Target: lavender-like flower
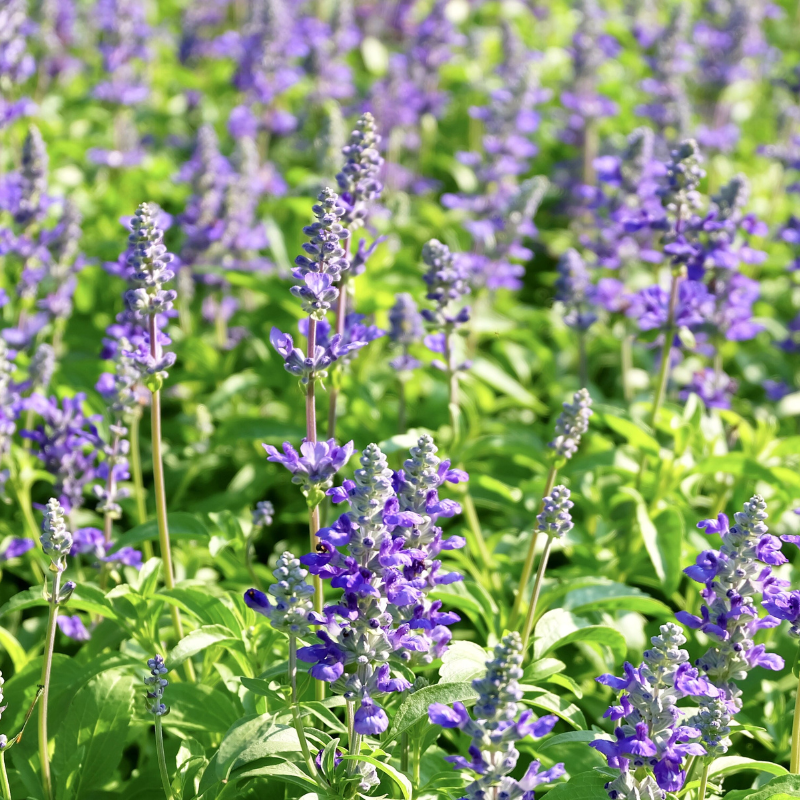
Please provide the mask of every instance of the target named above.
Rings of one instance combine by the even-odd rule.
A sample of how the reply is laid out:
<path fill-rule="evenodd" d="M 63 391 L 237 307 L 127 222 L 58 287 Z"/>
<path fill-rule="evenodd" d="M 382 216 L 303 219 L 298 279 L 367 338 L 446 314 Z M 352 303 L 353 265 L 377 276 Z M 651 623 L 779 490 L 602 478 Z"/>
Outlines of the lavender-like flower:
<path fill-rule="evenodd" d="M 556 422 L 555 429 L 556 437 L 549 445 L 553 450 L 557 458 L 569 459 L 577 452 L 582 436 L 588 431 L 589 419 L 593 413 L 591 409 L 592 400 L 588 390 L 584 388 L 573 394 L 573 403 L 563 402 L 563 410 Z"/>
<path fill-rule="evenodd" d="M 380 197 L 383 187 L 379 179 L 379 174 L 384 162 L 377 148 L 381 140 L 371 113 L 365 112 L 358 120 L 347 144 L 341 149 L 346 160 L 342 170 L 337 174 L 336 179 L 341 192 L 339 200 L 346 210 L 340 219 L 351 233 L 367 222 L 369 210 L 368 203 L 376 200 Z"/>
<path fill-rule="evenodd" d="M 355 732 L 361 735 L 376 735 L 386 730 L 389 718 L 376 700 L 378 695 L 407 690 L 410 685 L 402 678 L 392 678 L 388 662 L 392 654 L 409 663 L 426 653 L 429 661 L 442 653 L 450 637 L 445 626 L 457 620 L 458 616 L 439 613 L 441 602 L 427 603 L 425 593 L 436 585 L 450 582 L 459 576 L 439 574 L 440 562 L 433 560 L 442 548 L 441 531 L 431 523 L 440 512 L 436 489 L 448 474 L 449 463 L 439 464 L 434 447 L 426 448 L 436 474 L 426 478 L 429 513 L 419 513 L 408 506 L 419 508 L 413 483 L 407 482 L 404 473 L 393 474 L 382 451 L 374 444 L 365 447 L 353 479 L 327 492 L 335 503 L 347 501 L 351 510 L 329 527 L 318 531 L 320 542 L 316 552 L 301 558 L 312 574 L 331 579 L 331 587 L 344 590 L 340 603 L 326 609 L 328 624 L 316 634 L 322 643 L 301 649 L 297 656 L 313 665 L 309 673 L 321 680 L 336 682 L 347 698 L 359 702 L 355 715 Z"/>
<path fill-rule="evenodd" d="M 162 676 L 168 673 L 163 657 L 157 654 L 152 658 L 147 660 L 147 665 L 150 669 L 150 675 L 143 680 L 147 688 L 146 696 L 148 703 L 148 711 L 152 714 L 159 717 L 163 716 L 169 713 L 167 706 L 162 702 L 165 689 L 168 685 L 168 681 Z"/>
<path fill-rule="evenodd" d="M 252 513 L 252 523 L 254 527 L 263 527 L 272 525 L 275 512 L 273 504 L 269 501 L 259 501 L 254 509 Z"/>
<path fill-rule="evenodd" d="M 46 391 L 51 381 L 56 368 L 56 355 L 54 349 L 50 344 L 43 342 L 37 348 L 31 360 L 29 367 L 29 380 L 30 386 L 33 391 Z"/>
<path fill-rule="evenodd" d="M 35 540 L 24 537 L 15 537 L 10 540 L 3 551 L 0 552 L 0 564 L 11 559 L 20 557 L 35 547 Z"/>
<path fill-rule="evenodd" d="M 49 160 L 45 144 L 39 130 L 36 126 L 31 125 L 23 142 L 20 175 L 19 197 L 14 217 L 15 221 L 24 228 L 36 221 L 40 220 L 46 208 L 48 187 L 48 170 Z"/>
<path fill-rule="evenodd" d="M 588 270 L 583 259 L 575 249 L 569 249 L 560 257 L 557 268 L 559 277 L 556 282 L 556 299 L 562 303 L 565 309 L 564 323 L 580 332 L 584 332 L 596 321 L 597 316 L 593 309 L 594 290 Z"/>
<path fill-rule="evenodd" d="M 73 640 L 79 642 L 88 641 L 91 637 L 79 615 L 67 616 L 62 615 L 57 618 L 57 623 L 59 628 L 64 635 Z"/>
<path fill-rule="evenodd" d="M 320 624 L 325 621 L 323 617 L 319 617 L 313 610 L 314 587 L 306 581 L 308 571 L 302 568 L 300 561 L 287 551 L 280 556 L 273 574 L 277 582 L 269 587 L 268 592 L 274 599 L 275 606 L 271 604 L 266 594 L 254 588 L 247 590 L 244 595 L 245 604 L 255 612 L 269 618 L 274 629 L 295 637 L 307 637 L 310 631 L 310 626 Z"/>
<path fill-rule="evenodd" d="M 309 442 L 303 439 L 299 454 L 290 443 L 284 441 L 282 453 L 273 446 L 265 444 L 263 446 L 270 461 L 283 464 L 292 474 L 292 482 L 299 485 L 309 504 L 314 508 L 323 499 L 325 492 L 330 486 L 335 475 L 349 460 L 354 451 L 352 440 L 341 447 L 337 446 L 334 438 L 327 441 Z"/>
<path fill-rule="evenodd" d="M 551 538 L 563 538 L 574 526 L 569 510 L 574 505 L 570 499 L 570 492 L 565 486 L 556 486 L 549 495 L 544 498 L 542 511 L 537 516 L 537 530 Z"/>
<path fill-rule="evenodd" d="M 5 340 L 0 337 L 0 459 L 10 451 L 12 439 L 17 427 L 16 423 L 22 406 L 22 402 L 18 390 L 11 377 L 15 369 L 14 360 L 16 353 L 10 350 Z"/>
<path fill-rule="evenodd" d="M 60 573 L 66 569 L 66 558 L 72 548 L 73 540 L 72 535 L 67 528 L 64 509 L 56 498 L 51 498 L 44 509 L 43 532 L 39 539 L 43 550 L 50 558 L 53 570 Z"/>
<path fill-rule="evenodd" d="M 169 344 L 169 338 L 160 331 L 158 318 L 170 312 L 177 295 L 176 291 L 164 289 L 164 284 L 174 279 L 174 272 L 168 267 L 174 258 L 163 245 L 163 230 L 159 224 L 160 209 L 154 204 L 142 203 L 131 220 L 131 233 L 129 237 L 129 253 L 127 260 L 130 270 L 129 280 L 133 287 L 124 294 L 127 309 L 136 320 L 146 320 L 147 328 L 137 349 L 129 352 L 149 388 L 158 390 L 167 376 L 166 370 L 175 363 L 175 353 L 162 351 L 163 344 Z"/>
<path fill-rule="evenodd" d="M 393 344 L 401 349 L 401 354 L 390 362 L 390 366 L 397 371 L 411 371 L 421 366 L 421 362 L 409 354 L 409 348 L 422 340 L 424 334 L 423 319 L 412 296 L 407 293 L 401 293 L 397 295 L 395 303 L 389 312 L 389 318 L 390 328 L 388 334 Z"/>
<path fill-rule="evenodd" d="M 36 393 L 25 401 L 26 407 L 40 416 L 43 422 L 33 430 L 22 430 L 21 435 L 35 443 L 38 449 L 34 451 L 46 470 L 56 477 L 55 488 L 59 495 L 60 503 L 69 511 L 80 508 L 83 503 L 83 489 L 94 477 L 97 452 L 100 441 L 96 426 L 97 416 L 85 417 L 82 408 L 86 396 L 80 393 L 71 398 L 64 398 L 60 405 L 55 397 L 48 399 Z"/>
<path fill-rule="evenodd" d="M 665 792 L 677 792 L 682 788 L 686 776 L 682 760 L 687 756 L 702 756 L 707 753 L 703 746 L 694 741 L 700 737 L 700 729 L 678 724 L 681 715 L 676 704 L 685 697 L 717 697 L 718 690 L 691 665 L 687 651 L 681 648 L 686 641 L 681 628 L 672 622 L 661 626 L 659 635 L 652 638 L 652 647 L 645 652 L 642 664 L 637 669 L 627 662 L 624 667 L 625 674 L 621 679 L 607 673 L 597 678 L 598 682 L 620 692 L 619 705 L 612 705 L 604 716 L 618 723 L 614 740 L 596 739 L 590 745 L 608 758 L 609 767 L 620 770 L 620 777 L 605 784 L 611 800 L 636 797 L 635 787 L 627 776 L 632 771 L 640 781 L 640 768 L 652 769 L 658 787 Z"/>
<path fill-rule="evenodd" d="M 522 643 L 518 633 L 510 633 L 495 647 L 493 657 L 486 662 L 487 671 L 485 676 L 474 679 L 472 685 L 479 695 L 471 717 L 463 704 L 457 701 L 452 708 L 440 703 L 430 704 L 428 711 L 429 722 L 447 728 L 461 728 L 472 740 L 469 750 L 470 760 L 460 756 L 446 756 L 456 768 L 470 770 L 478 774 L 475 781 L 467 786 L 462 800 L 479 800 L 491 796 L 510 798 L 532 798 L 535 787 L 554 781 L 565 774 L 564 765 L 559 763 L 540 774 L 540 762 L 533 760 L 520 781 L 508 776 L 516 766 L 519 756 L 515 743 L 528 737 L 541 738 L 549 733 L 557 721 L 556 716 L 550 715 L 536 719 L 529 709 L 517 716 L 523 693 L 518 681 L 522 678 Z"/>
<path fill-rule="evenodd" d="M 724 372 L 707 367 L 694 373 L 691 382 L 680 392 L 680 399 L 686 400 L 691 393 L 697 394 L 703 401 L 708 408 L 730 409 L 731 401 L 737 390 L 738 386 L 737 382 Z"/>
<path fill-rule="evenodd" d="M 723 543 L 721 549 L 704 551 L 697 557 L 696 564 L 684 570 L 691 579 L 706 585 L 703 593 L 704 603 L 699 617 L 682 610 L 676 616 L 681 622 L 706 634 L 713 641 L 707 652 L 696 661 L 697 666 L 719 689 L 732 715 L 741 709 L 740 691 L 734 682 L 742 680 L 753 667 L 758 666 L 773 670 L 782 669 L 784 661 L 780 656 L 767 652 L 763 644 L 756 645 L 753 639 L 758 630 L 778 626 L 779 618 L 769 615 L 760 618 L 754 597 L 757 593 L 765 593 L 774 582 L 770 567 L 787 561 L 780 551 L 780 539 L 768 533 L 766 503 L 760 495 L 754 495 L 735 516 L 735 524 L 730 527 L 727 515 L 720 513 L 716 520 L 703 520 L 697 525 L 708 534 L 720 534 Z"/>

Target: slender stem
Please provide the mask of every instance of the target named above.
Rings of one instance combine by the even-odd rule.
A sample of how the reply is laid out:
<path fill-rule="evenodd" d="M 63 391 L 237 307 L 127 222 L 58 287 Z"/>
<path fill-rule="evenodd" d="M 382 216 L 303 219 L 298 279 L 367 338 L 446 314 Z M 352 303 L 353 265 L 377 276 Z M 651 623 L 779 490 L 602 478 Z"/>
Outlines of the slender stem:
<path fill-rule="evenodd" d="M 580 385 L 584 387 L 588 386 L 588 361 L 586 343 L 586 332 L 582 330 L 578 334 L 579 358 L 579 371 Z"/>
<path fill-rule="evenodd" d="M 43 788 L 45 800 L 53 800 L 53 794 L 48 745 L 48 703 L 53 653 L 59 606 L 58 601 L 61 584 L 62 571 L 56 571 L 53 575 L 52 592 L 49 604 L 49 615 L 44 648 L 42 672 L 40 682 L 43 687 L 38 717 L 39 727 L 39 747 Z"/>
<path fill-rule="evenodd" d="M 553 541 L 553 537 L 549 536 L 546 542 L 540 561 L 534 584 L 533 592 L 530 604 L 523 628 L 523 659 L 533 630 L 536 609 L 543 579 L 546 569 Z"/>
<path fill-rule="evenodd" d="M 654 428 L 662 404 L 665 396 L 669 375 L 672 345 L 675 334 L 675 318 L 679 294 L 680 276 L 679 272 L 673 270 L 664 341 L 662 348 L 660 367 L 656 385 L 656 391 L 650 418 L 650 426 Z M 647 463 L 646 454 L 642 454 L 636 484 L 637 490 L 640 486 Z"/>
<path fill-rule="evenodd" d="M 151 427 L 155 501 L 156 499 L 156 514 L 165 586 L 170 590 L 174 588 L 174 577 L 166 505 L 166 496 L 161 444 L 161 414 L 160 391 L 153 391 L 151 406 Z M 176 605 L 171 604 L 171 614 L 176 636 L 179 641 L 183 638 L 184 634 L 180 612 Z M 196 679 L 193 664 L 190 659 L 185 659 L 184 666 L 187 677 L 193 683 Z"/>
<path fill-rule="evenodd" d="M 297 733 L 303 755 L 311 777 L 317 780 L 317 770 L 310 752 L 306 738 L 303 724 L 299 709 L 297 687 L 297 644 L 295 635 L 289 635 L 289 675 L 291 690 L 291 697 L 292 711 L 294 722 L 294 726 Z"/>
<path fill-rule="evenodd" d="M 165 794 L 166 800 L 173 800 L 173 794 L 171 788 L 164 750 L 162 721 L 160 715 L 156 715 L 155 720 L 155 734 L 159 768 L 162 785 Z"/>
<path fill-rule="evenodd" d="M 490 551 L 483 535 L 482 529 L 472 497 L 468 491 L 463 495 L 462 503 L 464 512 L 471 532 L 476 542 L 479 558 L 486 567 L 490 567 L 493 563 L 493 555 Z M 496 571 L 490 570 L 492 583 L 496 588 L 500 589 L 500 576 Z"/>
<path fill-rule="evenodd" d="M 141 408 L 137 408 L 132 416 L 130 427 L 130 458 L 131 470 L 134 483 L 134 490 L 137 508 L 138 525 L 143 525 L 147 520 L 147 515 L 143 482 L 140 446 L 140 434 Z M 152 543 L 146 540 L 143 544 L 145 558 L 149 560 L 153 555 Z"/>
<path fill-rule="evenodd" d="M 401 733 L 400 746 L 400 770 L 405 773 L 408 772 L 409 762 L 409 737 L 407 732 Z"/>
<path fill-rule="evenodd" d="M 710 761 L 704 765 L 699 788 L 697 800 L 705 800 L 707 790 L 710 766 L 712 765 Z"/>
<path fill-rule="evenodd" d="M 454 364 L 453 341 L 453 331 L 446 331 L 445 336 L 445 346 L 444 355 L 448 381 L 449 391 L 449 401 L 448 406 L 452 430 L 453 442 L 458 442 L 460 435 L 459 416 L 460 418 L 460 404 L 458 374 Z"/>
<path fill-rule="evenodd" d="M 582 179 L 584 184 L 590 186 L 596 184 L 596 177 L 594 165 L 594 161 L 597 156 L 599 143 L 596 122 L 592 119 L 588 119 L 585 123 L 583 142 L 582 163 Z"/>
<path fill-rule="evenodd" d="M 11 792 L 5 762 L 5 754 L 4 750 L 0 750 L 0 785 L 2 788 L 2 792 L 3 800 L 12 800 Z"/>
<path fill-rule="evenodd" d="M 317 434 L 315 396 L 316 377 L 313 372 L 306 387 L 306 440 L 313 443 L 317 441 Z M 315 552 L 317 544 L 316 535 L 320 528 L 319 507 L 309 507 L 309 532 L 310 552 Z M 307 352 L 309 357 L 313 357 L 316 345 L 316 334 L 317 322 L 309 315 L 308 324 L 308 343 Z M 312 582 L 314 587 L 314 609 L 321 614 L 323 603 L 322 582 L 319 576 L 315 575 Z M 315 683 L 315 696 L 318 701 L 325 698 L 325 683 L 318 680 Z"/>
<path fill-rule="evenodd" d="M 401 435 L 406 432 L 407 423 L 406 419 L 407 417 L 406 382 L 401 377 L 398 381 L 398 431 Z"/>
<path fill-rule="evenodd" d="M 415 787 L 419 787 L 421 778 L 421 748 L 419 739 L 417 739 L 414 744 L 413 751 L 413 764 L 412 785 Z"/>
<path fill-rule="evenodd" d="M 263 589 L 262 583 L 253 566 L 254 545 L 251 539 L 248 539 L 245 549 L 245 565 L 253 583 L 259 590 Z"/>
<path fill-rule="evenodd" d="M 622 383 L 624 399 L 628 404 L 633 398 L 632 388 L 630 384 L 630 374 L 633 368 L 632 337 L 626 333 L 621 340 L 621 359 Z"/>
<path fill-rule="evenodd" d="M 531 576 L 535 557 L 535 553 L 538 537 L 538 533 L 534 528 L 520 579 L 517 592 L 508 625 L 512 629 L 516 627 L 520 612 L 524 593 Z M 557 467 L 553 463 L 548 473 L 543 494 L 542 505 L 545 499 L 552 491 L 557 475 Z"/>
<path fill-rule="evenodd" d="M 800 680 L 798 683 L 793 720 L 791 746 L 790 772 L 793 774 L 800 774 Z"/>

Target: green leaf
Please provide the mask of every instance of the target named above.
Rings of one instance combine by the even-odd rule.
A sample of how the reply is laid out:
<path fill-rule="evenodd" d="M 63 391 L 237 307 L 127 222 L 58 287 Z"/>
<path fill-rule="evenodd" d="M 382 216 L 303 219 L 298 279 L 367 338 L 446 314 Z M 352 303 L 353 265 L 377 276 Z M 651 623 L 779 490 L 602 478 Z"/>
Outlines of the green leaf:
<path fill-rule="evenodd" d="M 452 642 L 442 657 L 442 664 L 439 670 L 440 683 L 467 682 L 485 673 L 486 669 L 487 655 L 486 650 L 478 644 L 468 641 L 459 640 Z"/>
<path fill-rule="evenodd" d="M 29 658 L 24 649 L 10 631 L 0 626 L 0 645 L 7 653 L 14 667 L 15 673 L 21 671 L 28 662 Z"/>
<path fill-rule="evenodd" d="M 670 615 L 672 611 L 669 606 L 659 600 L 653 598 L 636 588 L 612 581 L 585 587 L 571 591 L 566 595 L 563 605 L 565 609 L 578 613 L 582 611 L 617 610 L 632 610 L 643 614 L 660 615 Z"/>
<path fill-rule="evenodd" d="M 566 664 L 558 659 L 552 658 L 545 658 L 532 662 L 524 671 L 523 681 L 526 683 L 534 683 L 547 678 L 554 674 L 562 671 L 566 669 Z"/>
<path fill-rule="evenodd" d="M 739 756 L 725 756 L 715 760 L 709 770 L 709 775 L 722 777 L 744 771 L 751 771 L 766 772 L 778 776 L 783 775 L 787 775 L 788 771 L 780 765 L 772 762 L 761 761 Z"/>
<path fill-rule="evenodd" d="M 282 760 L 276 762 L 271 759 L 271 763 L 257 764 L 243 767 L 232 773 L 229 780 L 233 781 L 248 778 L 264 777 L 298 785 L 307 792 L 318 788 L 316 783 L 310 778 L 297 766 L 291 762 Z"/>
<path fill-rule="evenodd" d="M 800 776 L 789 774 L 774 778 L 758 789 L 748 789 L 728 791 L 725 795 L 725 800 L 786 800 L 786 798 L 800 798 Z"/>
<path fill-rule="evenodd" d="M 186 512 L 175 512 L 168 514 L 168 524 L 170 540 L 183 539 L 207 539 L 209 534 L 205 524 L 194 515 Z M 121 536 L 108 552 L 113 553 L 121 547 L 138 545 L 146 541 L 158 540 L 158 529 L 156 520 L 152 520 L 133 528 Z"/>
<path fill-rule="evenodd" d="M 76 589 L 66 605 L 66 608 L 79 610 L 117 620 L 117 614 L 111 603 L 100 590 L 88 584 L 84 584 Z M 0 609 L 0 618 L 10 613 L 36 607 L 43 607 L 48 605 L 43 595 L 41 587 L 35 587 L 19 593 L 6 602 Z"/>
<path fill-rule="evenodd" d="M 228 779 L 232 771 L 257 760 L 275 756 L 282 753 L 290 753 L 300 751 L 300 742 L 295 729 L 291 726 L 276 723 L 270 714 L 241 719 L 227 732 L 219 747 L 216 763 L 216 773 L 219 780 L 224 781 Z"/>
<path fill-rule="evenodd" d="M 194 630 L 180 641 L 171 652 L 167 660 L 168 669 L 173 669 L 187 659 L 212 646 L 224 643 L 229 647 L 243 648 L 242 640 L 233 636 L 227 628 L 221 625 L 207 625 Z"/>
<path fill-rule="evenodd" d="M 379 770 L 390 776 L 400 788 L 403 795 L 404 800 L 411 800 L 413 789 L 411 782 L 400 772 L 389 764 L 381 761 L 371 756 L 360 754 L 358 755 L 346 755 L 342 756 L 342 760 L 350 760 L 363 761 L 371 764 Z"/>
<path fill-rule="evenodd" d="M 471 701 L 477 698 L 478 694 L 470 683 L 460 682 L 458 683 L 442 683 L 423 688 L 405 698 L 398 710 L 386 735 L 388 740 L 394 740 L 401 734 L 422 719 L 427 719 L 429 705 L 436 702 L 449 705 L 457 701 Z"/>
<path fill-rule="evenodd" d="M 236 697 L 226 692 L 201 684 L 177 683 L 170 683 L 169 692 L 170 715 L 164 718 L 165 728 L 175 728 L 184 731 L 202 731 L 222 735 L 227 732 L 243 713 L 241 704 Z"/>
<path fill-rule="evenodd" d="M 566 645 L 578 642 L 602 644 L 610 648 L 617 662 L 623 661 L 627 652 L 627 647 L 624 636 L 614 628 L 601 625 L 593 625 L 563 609 L 555 609 L 546 613 L 538 622 L 535 629 L 534 649 L 536 658 L 541 658 Z"/>
<path fill-rule="evenodd" d="M 53 769 L 60 800 L 85 797 L 89 790 L 103 786 L 112 778 L 121 759 L 132 715 L 134 695 L 134 680 L 130 675 L 117 671 L 110 671 L 93 678 L 76 696 L 56 735 Z"/>
<path fill-rule="evenodd" d="M 576 730 L 553 736 L 541 743 L 536 745 L 537 751 L 543 751 L 551 747 L 564 744 L 579 743 L 587 743 L 595 740 L 598 736 L 597 732 L 586 730 Z"/>
<path fill-rule="evenodd" d="M 632 421 L 611 414 L 605 413 L 602 416 L 603 420 L 610 429 L 625 438 L 629 444 L 646 453 L 656 456 L 660 455 L 660 446 L 657 440 L 650 434 L 645 431 Z"/>
<path fill-rule="evenodd" d="M 580 773 L 566 782 L 559 783 L 544 796 L 549 800 L 608 800 L 608 795 L 604 787 L 609 779 L 601 773 L 593 770 L 586 772 Z"/>
<path fill-rule="evenodd" d="M 469 373 L 474 375 L 492 388 L 506 395 L 517 403 L 531 408 L 540 413 L 546 412 L 546 408 L 539 399 L 526 389 L 516 380 L 494 363 L 482 358 L 478 358 L 474 361 Z"/>
<path fill-rule="evenodd" d="M 563 720 L 577 729 L 585 729 L 587 725 L 585 718 L 581 710 L 573 703 L 564 698 L 548 692 L 546 692 L 529 697 L 527 695 L 524 700 L 527 704 L 556 715 Z"/>

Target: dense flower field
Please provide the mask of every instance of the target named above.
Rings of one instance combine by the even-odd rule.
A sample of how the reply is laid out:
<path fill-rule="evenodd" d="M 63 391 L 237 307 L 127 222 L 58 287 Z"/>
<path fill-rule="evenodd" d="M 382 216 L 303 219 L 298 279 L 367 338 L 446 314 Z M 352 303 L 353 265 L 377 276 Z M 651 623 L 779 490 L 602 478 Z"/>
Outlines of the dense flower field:
<path fill-rule="evenodd" d="M 396 800 L 734 800 L 800 797 L 800 555 L 800 203 L 800 11 L 784 0 L 0 0 L 0 732 L 0 788 L 3 800 L 392 798 Z"/>

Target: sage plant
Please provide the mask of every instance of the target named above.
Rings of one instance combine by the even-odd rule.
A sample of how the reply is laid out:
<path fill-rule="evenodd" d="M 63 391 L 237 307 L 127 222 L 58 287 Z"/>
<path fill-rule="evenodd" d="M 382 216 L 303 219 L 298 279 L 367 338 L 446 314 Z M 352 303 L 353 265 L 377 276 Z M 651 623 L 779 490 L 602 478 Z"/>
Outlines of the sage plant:
<path fill-rule="evenodd" d="M 164 580 L 168 589 L 174 588 L 174 576 L 167 513 L 162 451 L 161 410 L 161 389 L 168 374 L 167 370 L 175 364 L 175 353 L 163 349 L 171 340 L 161 329 L 166 314 L 172 309 L 177 293 L 163 287 L 175 277 L 169 266 L 173 259 L 163 243 L 163 229 L 158 225 L 160 210 L 155 204 L 142 203 L 130 221 L 131 231 L 128 241 L 129 288 L 124 297 L 127 311 L 142 327 L 136 348 L 122 352 L 130 359 L 130 364 L 139 371 L 142 383 L 151 391 L 151 425 L 155 502 Z M 172 604 L 171 611 L 176 636 L 179 640 L 183 638 L 183 625 L 179 609 Z M 186 660 L 186 673 L 193 678 L 194 672 L 191 660 Z"/>
<path fill-rule="evenodd" d="M 551 464 L 545 483 L 542 504 L 543 511 L 554 487 L 558 469 L 576 454 L 582 437 L 588 430 L 589 420 L 593 413 L 591 409 L 592 400 L 586 388 L 574 393 L 572 403 L 564 402 L 562 411 L 555 424 L 555 438 L 549 444 L 551 451 Z M 517 624 L 525 591 L 528 585 L 532 573 L 539 533 L 543 532 L 548 533 L 549 529 L 542 531 L 537 516 L 537 526 L 532 533 L 530 542 L 508 625 L 513 628 Z M 535 600 L 532 599 L 530 608 L 535 611 Z M 527 645 L 527 636 L 523 631 L 523 637 Z"/>
<path fill-rule="evenodd" d="M 457 768 L 476 773 L 475 780 L 468 785 L 461 800 L 483 800 L 488 797 L 533 799 L 535 787 L 555 781 L 565 774 L 564 765 L 560 763 L 540 773 L 541 763 L 535 759 L 531 762 L 520 780 L 509 777 L 517 764 L 520 754 L 514 744 L 529 737 L 537 739 L 547 735 L 557 722 L 557 717 L 549 715 L 535 719 L 532 711 L 527 709 L 519 713 L 519 707 L 523 692 L 519 682 L 522 678 L 523 645 L 518 633 L 512 632 L 496 645 L 492 656 L 486 663 L 486 674 L 471 681 L 478 694 L 472 718 L 462 702 L 455 702 L 452 708 L 441 703 L 432 703 L 428 709 L 428 717 L 431 724 L 463 730 L 472 740 L 469 749 L 469 759 L 459 755 L 444 757 Z"/>
<path fill-rule="evenodd" d="M 272 628 L 287 635 L 289 644 L 288 674 L 291 694 L 290 699 L 294 725 L 310 777 L 318 778 L 316 767 L 310 752 L 302 720 L 297 687 L 297 638 L 308 638 L 311 626 L 325 623 L 325 618 L 317 614 L 313 608 L 314 588 L 305 580 L 308 573 L 291 553 L 286 551 L 278 559 L 273 575 L 277 581 L 267 589 L 275 604 L 271 604 L 267 595 L 253 587 L 244 593 L 245 604 L 255 612 L 269 618 Z"/>
<path fill-rule="evenodd" d="M 162 717 L 169 713 L 169 709 L 163 702 L 164 693 L 168 683 L 167 679 L 163 677 L 168 671 L 162 656 L 157 655 L 147 661 L 147 665 L 150 669 L 150 675 L 145 678 L 144 682 L 147 688 L 146 697 L 148 711 L 155 717 L 155 734 L 159 772 L 166 800 L 173 800 L 173 796 L 166 762 L 163 739 Z"/>
<path fill-rule="evenodd" d="M 67 527 L 65 510 L 55 498 L 50 498 L 44 510 L 43 530 L 40 540 L 44 553 L 50 558 L 49 570 L 52 575 L 52 582 L 50 592 L 45 588 L 45 596 L 49 606 L 49 614 L 45 637 L 43 661 L 40 683 L 42 687 L 41 703 L 39 707 L 39 753 L 40 757 L 43 789 L 45 800 L 54 800 L 48 741 L 48 703 L 55 634 L 60 606 L 68 600 L 75 588 L 75 582 L 68 581 L 62 585 L 62 576 L 67 567 L 67 558 L 73 543 L 72 535 Z"/>

